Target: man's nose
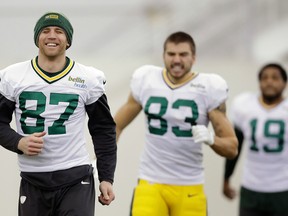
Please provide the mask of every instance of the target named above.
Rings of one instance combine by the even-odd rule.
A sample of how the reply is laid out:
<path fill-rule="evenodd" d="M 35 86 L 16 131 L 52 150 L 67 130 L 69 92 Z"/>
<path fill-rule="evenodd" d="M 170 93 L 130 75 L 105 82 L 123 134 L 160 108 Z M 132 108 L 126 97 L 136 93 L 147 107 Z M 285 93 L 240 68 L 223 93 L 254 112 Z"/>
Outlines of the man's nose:
<path fill-rule="evenodd" d="M 180 56 L 179 55 L 175 55 L 173 59 L 174 62 L 180 62 L 181 60 Z"/>
<path fill-rule="evenodd" d="M 48 37 L 55 38 L 56 36 L 56 32 L 52 30 L 52 31 L 49 32 Z"/>

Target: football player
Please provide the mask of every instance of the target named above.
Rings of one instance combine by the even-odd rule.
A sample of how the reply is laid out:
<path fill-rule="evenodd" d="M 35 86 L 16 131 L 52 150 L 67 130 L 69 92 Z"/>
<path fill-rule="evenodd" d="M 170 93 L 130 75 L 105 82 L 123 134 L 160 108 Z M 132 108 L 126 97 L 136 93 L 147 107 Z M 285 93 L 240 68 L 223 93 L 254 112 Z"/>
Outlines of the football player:
<path fill-rule="evenodd" d="M 263 66 L 258 75 L 260 93 L 256 93 L 246 92 L 241 94 L 234 99 L 231 109 L 231 117 L 239 142 L 239 154 L 242 148 L 242 143 L 245 142 L 246 152 L 244 163 L 244 171 L 242 179 L 240 197 L 240 216 L 283 216 L 288 215 L 288 207 L 287 203 L 288 197 L 288 128 L 288 100 L 284 98 L 283 91 L 285 90 L 287 81 L 287 74 L 284 68 L 280 64 L 271 63 Z M 225 196 L 232 200 L 236 195 L 235 189 L 231 187 L 230 182 L 238 157 L 232 160 L 226 160 L 223 191 Z"/>
<path fill-rule="evenodd" d="M 233 159 L 237 154 L 237 139 L 232 127 L 225 114 L 225 102 L 227 98 L 228 90 L 226 82 L 218 74 L 204 74 L 190 70 L 195 62 L 196 50 L 193 38 L 185 32 L 175 32 L 165 40 L 163 57 L 166 68 L 149 65 L 142 66 L 134 72 L 131 82 L 131 92 L 126 103 L 119 109 L 115 116 L 117 140 L 125 127 L 138 115 L 141 110 L 145 113 L 146 119 L 145 145 L 140 164 L 139 177 L 139 183 L 135 189 L 132 204 L 131 215 L 136 216 L 194 216 L 207 216 L 207 204 L 204 189 L 204 172 L 202 164 L 202 148 L 204 144 L 209 146 L 219 155 Z M 207 126 L 210 121 L 214 129 L 215 135 Z"/>
<path fill-rule="evenodd" d="M 100 190 L 99 201 L 104 205 L 109 205 L 114 198 L 112 184 L 114 180 L 114 174 L 116 162 L 116 142 L 115 123 L 110 113 L 104 88 L 105 80 L 104 73 L 97 69 L 80 64 L 66 56 L 66 49 L 70 48 L 72 43 L 73 29 L 68 19 L 62 13 L 50 12 L 43 15 L 37 22 L 34 29 L 34 41 L 39 50 L 38 55 L 31 60 L 11 65 L 0 71 L 0 142 L 3 147 L 18 154 L 18 158 L 21 175 L 21 179 L 19 203 L 19 216 L 77 215 L 94 216 L 95 200 L 95 189 L 93 175 L 93 169 L 90 163 L 90 159 L 86 146 L 84 131 L 84 125 L 86 112 L 89 118 L 88 127 L 92 138 L 97 159 L 97 167 L 100 184 Z M 17 130 L 16 131 L 9 126 L 14 112 Z"/>

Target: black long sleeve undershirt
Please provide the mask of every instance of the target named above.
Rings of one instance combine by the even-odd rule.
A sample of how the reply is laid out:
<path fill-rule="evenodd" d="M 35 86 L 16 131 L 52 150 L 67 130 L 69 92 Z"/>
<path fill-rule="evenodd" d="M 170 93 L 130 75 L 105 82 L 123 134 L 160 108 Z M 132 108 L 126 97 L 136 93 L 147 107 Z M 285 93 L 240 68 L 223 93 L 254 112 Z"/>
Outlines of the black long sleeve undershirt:
<path fill-rule="evenodd" d="M 15 109 L 15 102 L 10 101 L 1 94 L 0 95 L 0 145 L 9 150 L 16 153 L 20 154 L 24 153 L 22 151 L 18 150 L 18 144 L 19 140 L 23 137 L 14 130 L 11 128 L 10 124 L 12 120 L 13 113 Z"/>
<path fill-rule="evenodd" d="M 92 104 L 85 107 L 89 118 L 88 123 L 89 131 L 92 137 L 94 148 L 95 153 L 97 158 L 97 166 L 99 178 L 100 182 L 104 180 L 113 183 L 114 179 L 114 174 L 116 167 L 117 156 L 116 135 L 116 126 L 112 116 L 111 117 L 110 109 L 108 105 L 106 95 L 102 95 L 96 102 Z M 15 108 L 15 103 L 9 100 L 0 94 L 0 145 L 9 150 L 19 154 L 24 153 L 17 149 L 19 140 L 23 137 L 14 130 L 10 126 Z"/>
<path fill-rule="evenodd" d="M 232 160 L 226 159 L 225 164 L 225 166 L 224 179 L 227 180 L 230 178 L 233 173 L 238 160 L 240 155 L 243 143 L 244 137 L 243 133 L 240 129 L 235 127 L 234 129 L 236 134 L 236 136 L 238 140 L 238 155 L 233 159 Z"/>
<path fill-rule="evenodd" d="M 93 140 L 94 149 L 97 160 L 97 165 L 99 180 L 100 182 L 104 180 L 113 183 L 114 179 L 114 174 L 116 167 L 117 154 L 116 135 L 116 125 L 110 111 L 106 96 L 104 93 L 96 102 L 85 107 L 89 118 L 88 123 L 88 128 Z"/>

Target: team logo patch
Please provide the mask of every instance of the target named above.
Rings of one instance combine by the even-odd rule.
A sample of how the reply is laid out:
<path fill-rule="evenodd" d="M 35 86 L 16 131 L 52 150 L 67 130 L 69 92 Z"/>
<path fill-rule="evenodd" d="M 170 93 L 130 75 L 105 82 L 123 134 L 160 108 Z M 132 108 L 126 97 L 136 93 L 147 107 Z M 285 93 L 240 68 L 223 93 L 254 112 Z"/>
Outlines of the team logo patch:
<path fill-rule="evenodd" d="M 52 14 L 45 16 L 45 19 L 59 19 L 59 16 L 56 14 Z"/>
<path fill-rule="evenodd" d="M 25 202 L 27 197 L 25 196 L 20 196 L 20 203 L 23 204 L 25 203 L 23 202 Z"/>

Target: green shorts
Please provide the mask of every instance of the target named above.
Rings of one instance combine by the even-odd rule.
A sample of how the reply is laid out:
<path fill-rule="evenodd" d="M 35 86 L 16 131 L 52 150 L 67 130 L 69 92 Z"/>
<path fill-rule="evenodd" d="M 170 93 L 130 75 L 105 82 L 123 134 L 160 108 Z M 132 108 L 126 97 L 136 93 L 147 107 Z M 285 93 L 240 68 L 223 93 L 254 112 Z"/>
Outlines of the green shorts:
<path fill-rule="evenodd" d="M 240 204 L 240 208 L 243 209 L 248 209 L 255 210 L 263 212 L 280 213 L 287 213 L 284 215 L 288 215 L 288 191 L 278 192 L 255 192 L 243 187 L 241 187 Z"/>

